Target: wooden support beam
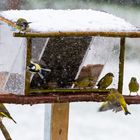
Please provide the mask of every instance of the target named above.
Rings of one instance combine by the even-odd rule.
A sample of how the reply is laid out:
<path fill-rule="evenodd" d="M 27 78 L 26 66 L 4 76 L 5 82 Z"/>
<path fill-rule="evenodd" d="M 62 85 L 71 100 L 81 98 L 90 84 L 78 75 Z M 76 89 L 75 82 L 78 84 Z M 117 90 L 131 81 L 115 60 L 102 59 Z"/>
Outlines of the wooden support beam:
<path fill-rule="evenodd" d="M 79 37 L 84 36 L 94 36 L 109 37 L 124 37 L 135 38 L 139 38 L 140 36 L 140 31 L 128 31 L 128 32 L 126 31 L 122 32 L 124 31 L 120 32 L 116 31 L 117 32 L 113 31 L 115 32 L 112 31 L 112 32 L 107 31 L 109 32 L 97 31 L 99 32 L 95 31 L 82 31 L 84 32 L 80 31 L 75 31 L 77 32 L 50 32 L 44 33 L 46 32 L 42 33 L 38 32 L 33 32 L 19 33 L 15 33 L 17 32 L 13 33 L 14 38 L 15 37 L 28 37 L 37 38 L 35 37 L 39 38 L 54 37 L 70 37 L 75 36 Z"/>
<path fill-rule="evenodd" d="M 120 50 L 119 63 L 119 72 L 118 85 L 118 90 L 121 94 L 123 89 L 123 84 L 124 70 L 124 66 L 125 52 L 125 38 L 121 38 L 120 41 Z"/>
<path fill-rule="evenodd" d="M 27 46 L 26 59 L 26 66 L 30 64 L 31 57 L 32 43 L 32 39 L 31 38 L 27 38 Z M 26 70 L 25 81 L 25 93 L 27 96 L 30 91 L 30 79 L 31 75 L 29 71 Z"/>
<path fill-rule="evenodd" d="M 56 103 L 52 104 L 51 120 L 51 139 L 49 140 L 67 140 L 68 138 L 68 132 L 69 116 L 69 103 Z"/>
<path fill-rule="evenodd" d="M 89 92 L 81 92 L 77 93 L 70 92 L 66 93 L 49 93 L 37 95 L 27 95 L 29 96 L 19 95 L 8 94 L 6 95 L 0 94 L 0 103 L 4 103 L 21 104 L 29 104 L 31 105 L 35 104 L 52 103 L 60 103 L 77 102 L 101 102 L 105 101 L 106 95 L 107 97 L 108 92 L 100 93 L 102 92 L 95 92 L 97 93 Z M 132 96 L 124 95 L 124 97 L 127 103 L 130 104 L 140 104 L 140 96 Z"/>

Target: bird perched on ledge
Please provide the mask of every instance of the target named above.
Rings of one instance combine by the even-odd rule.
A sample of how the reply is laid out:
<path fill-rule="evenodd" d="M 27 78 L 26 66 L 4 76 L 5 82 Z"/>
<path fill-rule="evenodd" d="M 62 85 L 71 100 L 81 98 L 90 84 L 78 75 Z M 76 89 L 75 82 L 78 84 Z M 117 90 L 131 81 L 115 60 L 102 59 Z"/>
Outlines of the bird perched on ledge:
<path fill-rule="evenodd" d="M 122 94 L 120 93 L 119 92 L 117 89 L 112 88 L 111 90 L 110 88 L 110 93 L 107 95 L 106 100 L 101 106 L 98 111 L 100 112 L 104 111 L 111 110 L 115 112 L 117 112 L 123 110 L 125 114 L 125 115 L 130 114 L 132 114 L 128 111 L 127 106 L 127 105 L 124 98 Z"/>
<path fill-rule="evenodd" d="M 0 118 L 1 118 L 5 117 L 10 119 L 14 121 L 16 124 L 16 122 L 11 116 L 9 112 L 4 105 L 5 104 L 0 103 Z"/>
<path fill-rule="evenodd" d="M 139 84 L 140 83 L 138 83 L 136 78 L 134 77 L 132 77 L 130 81 L 128 87 L 129 85 L 129 89 L 130 93 L 129 95 L 131 95 L 131 92 L 136 92 L 138 96 Z"/>
<path fill-rule="evenodd" d="M 112 74 L 114 73 L 108 73 L 102 78 L 101 79 L 98 83 L 97 85 L 98 89 L 105 89 L 109 86 L 110 86 L 113 80 L 114 75 Z"/>
<path fill-rule="evenodd" d="M 39 78 L 44 79 L 43 73 L 41 72 L 46 71 L 51 72 L 51 70 L 46 68 L 42 68 L 39 64 L 32 61 L 31 61 L 29 65 L 28 67 L 27 65 L 27 68 L 30 72 L 34 74 L 36 73 L 41 77 Z"/>
<path fill-rule="evenodd" d="M 29 24 L 32 22 L 27 22 L 27 20 L 23 18 L 19 18 L 16 22 L 16 29 L 20 30 L 18 31 L 20 32 L 24 32 L 29 31 Z"/>
<path fill-rule="evenodd" d="M 75 85 L 75 87 L 81 88 L 85 88 L 84 89 L 88 87 L 92 87 L 93 85 L 93 78 L 91 77 L 86 77 L 84 78 L 76 79 L 74 83 Z"/>

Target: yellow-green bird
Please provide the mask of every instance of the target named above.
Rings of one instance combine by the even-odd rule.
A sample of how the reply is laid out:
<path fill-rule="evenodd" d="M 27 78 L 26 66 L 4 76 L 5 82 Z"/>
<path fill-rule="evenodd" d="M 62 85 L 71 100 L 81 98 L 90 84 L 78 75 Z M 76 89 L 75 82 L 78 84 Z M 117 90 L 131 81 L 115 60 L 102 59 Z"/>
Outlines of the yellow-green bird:
<path fill-rule="evenodd" d="M 99 81 L 97 85 L 98 89 L 105 89 L 109 86 L 110 86 L 113 80 L 114 75 L 112 74 L 114 73 L 108 73 L 103 77 L 102 77 L 100 81 Z"/>
<path fill-rule="evenodd" d="M 5 117 L 10 119 L 14 121 L 16 124 L 16 122 L 11 116 L 9 112 L 4 105 L 5 104 L 0 103 L 0 118 L 1 118 Z"/>
<path fill-rule="evenodd" d="M 75 87 L 82 88 L 92 87 L 93 85 L 93 79 L 89 77 L 85 77 L 85 78 L 76 79 L 74 83 L 75 85 Z"/>
<path fill-rule="evenodd" d="M 21 31 L 25 32 L 29 30 L 29 24 L 32 22 L 27 22 L 27 20 L 23 18 L 19 18 L 16 22 L 16 29 L 18 29 L 21 33 Z"/>
<path fill-rule="evenodd" d="M 132 114 L 128 111 L 126 102 L 122 94 L 120 93 L 119 92 L 117 89 L 112 88 L 111 90 L 110 88 L 110 93 L 107 95 L 106 100 L 101 106 L 99 109 L 99 112 L 104 111 L 111 110 L 115 112 L 117 112 L 123 110 L 125 114 L 125 115 L 130 114 Z"/>
<path fill-rule="evenodd" d="M 138 83 L 136 78 L 134 77 L 132 77 L 130 81 L 128 87 L 129 85 L 129 89 L 130 93 L 129 95 L 131 95 L 131 92 L 136 92 L 138 96 L 139 84 L 140 83 Z"/>

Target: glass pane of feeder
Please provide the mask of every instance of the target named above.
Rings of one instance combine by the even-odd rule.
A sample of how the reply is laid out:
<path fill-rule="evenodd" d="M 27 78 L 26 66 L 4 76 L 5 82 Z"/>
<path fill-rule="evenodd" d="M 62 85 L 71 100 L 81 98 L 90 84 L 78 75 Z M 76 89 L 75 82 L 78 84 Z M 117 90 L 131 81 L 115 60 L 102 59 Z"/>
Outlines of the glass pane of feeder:
<path fill-rule="evenodd" d="M 34 61 L 38 61 L 39 62 L 40 61 L 45 49 L 48 42 L 49 38 L 45 39 L 47 38 L 33 38 L 32 41 L 32 60 Z"/>
<path fill-rule="evenodd" d="M 45 65 L 41 59 L 46 47 L 49 40 L 49 38 L 45 39 L 47 38 L 32 38 L 32 56 L 31 60 L 34 62 L 39 63 L 41 65 Z M 32 81 L 32 79 L 34 75 L 32 72 L 30 79 L 31 83 Z"/>
<path fill-rule="evenodd" d="M 119 40 L 115 38 L 103 37 L 96 37 L 92 39 L 90 46 L 87 52 L 87 54 L 83 60 L 83 64 L 82 62 L 80 69 L 79 70 L 80 72 L 81 70 L 80 75 L 84 75 L 89 68 L 90 70 L 90 71 L 89 75 L 86 74 L 86 76 L 90 76 L 88 75 L 92 76 L 94 86 L 101 78 L 106 74 L 110 72 L 114 74 L 114 76 L 112 84 L 109 86 L 112 87 L 117 88 L 118 82 L 118 77 L 119 59 L 119 51 L 120 49 L 119 44 Z"/>
<path fill-rule="evenodd" d="M 125 56 L 124 71 L 124 79 L 123 83 L 124 81 L 123 88 L 123 94 L 128 95 L 130 94 L 129 87 L 129 85 L 128 87 L 131 77 L 135 77 L 136 78 L 138 83 L 140 84 L 140 71 L 139 73 L 140 67 L 140 58 L 139 51 L 140 53 L 140 48 L 139 43 L 140 45 L 140 39 L 132 38 L 134 39 L 126 39 L 126 51 Z M 138 90 L 138 92 L 132 92 L 131 95 L 137 95 L 137 93 L 140 95 L 140 90 Z"/>
<path fill-rule="evenodd" d="M 0 26 L 1 26 L 0 35 L 0 73 L 0 90 L 4 93 L 5 93 L 24 94 L 24 85 L 25 61 L 25 43 L 25 39 L 21 38 L 17 38 L 13 37 L 12 28 L 9 26 L 3 23 Z"/>
<path fill-rule="evenodd" d="M 44 68 L 48 68 L 51 69 L 51 72 L 45 72 L 43 73 L 44 77 L 43 79 L 40 78 L 38 74 L 35 74 L 31 83 L 31 88 L 42 89 L 62 88 L 71 88 L 72 84 L 73 83 L 77 73 L 80 65 L 86 52 L 91 40 L 91 37 L 60 37 L 54 38 L 56 37 L 48 39 L 50 40 L 46 43 L 46 47 L 41 59 L 42 65 Z"/>

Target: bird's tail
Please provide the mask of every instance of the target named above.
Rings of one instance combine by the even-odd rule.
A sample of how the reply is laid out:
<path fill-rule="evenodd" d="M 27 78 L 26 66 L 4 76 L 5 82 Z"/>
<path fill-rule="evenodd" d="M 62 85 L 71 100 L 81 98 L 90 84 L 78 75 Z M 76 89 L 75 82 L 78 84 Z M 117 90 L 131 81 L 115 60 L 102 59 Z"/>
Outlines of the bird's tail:
<path fill-rule="evenodd" d="M 33 22 L 27 22 L 29 24 Z"/>
<path fill-rule="evenodd" d="M 13 120 L 14 123 L 17 123 L 10 115 L 9 119 Z"/>
<path fill-rule="evenodd" d="M 123 111 L 124 111 L 125 115 L 132 114 L 128 111 L 127 107 L 125 107 L 121 106 Z"/>
<path fill-rule="evenodd" d="M 42 73 L 41 72 L 40 70 L 38 73 L 38 74 L 42 80 L 43 78 L 44 80 L 44 77 Z"/>
<path fill-rule="evenodd" d="M 44 68 L 40 68 L 42 69 L 38 72 L 38 76 L 39 75 L 41 79 L 44 79 L 44 71 L 51 72 L 51 69 Z"/>
<path fill-rule="evenodd" d="M 9 119 L 13 120 L 14 122 L 15 124 L 16 122 L 11 116 L 6 114 L 2 112 L 1 113 L 2 115 Z"/>
<path fill-rule="evenodd" d="M 51 69 L 43 68 L 41 68 L 41 70 L 51 72 Z"/>

